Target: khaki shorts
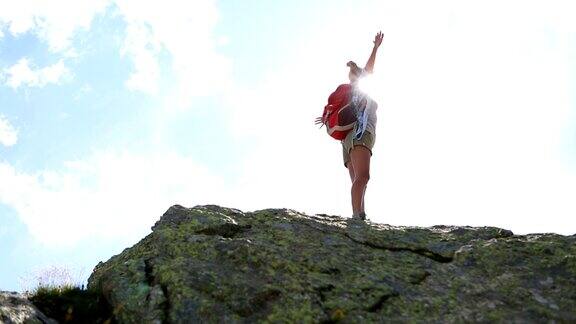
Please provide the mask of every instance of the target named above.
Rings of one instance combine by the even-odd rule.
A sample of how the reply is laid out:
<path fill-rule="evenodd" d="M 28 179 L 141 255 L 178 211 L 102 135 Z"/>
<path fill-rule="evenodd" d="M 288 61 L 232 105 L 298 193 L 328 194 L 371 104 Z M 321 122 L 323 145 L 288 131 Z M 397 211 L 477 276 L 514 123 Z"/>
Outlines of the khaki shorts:
<path fill-rule="evenodd" d="M 341 141 L 343 150 L 343 156 L 344 166 L 347 167 L 347 163 L 350 162 L 350 152 L 354 146 L 363 146 L 369 149 L 371 156 L 372 154 L 372 149 L 374 145 L 375 141 L 375 135 L 367 131 L 366 130 L 360 139 L 354 139 L 355 134 L 354 130 L 349 132 L 349 133 L 345 139 Z"/>

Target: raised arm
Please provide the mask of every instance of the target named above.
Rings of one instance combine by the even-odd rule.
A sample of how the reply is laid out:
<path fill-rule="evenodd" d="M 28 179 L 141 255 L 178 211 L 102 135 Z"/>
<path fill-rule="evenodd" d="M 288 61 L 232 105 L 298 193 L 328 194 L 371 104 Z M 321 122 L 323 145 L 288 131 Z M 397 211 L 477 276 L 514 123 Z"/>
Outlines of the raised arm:
<path fill-rule="evenodd" d="M 371 73 L 373 73 L 374 64 L 377 51 L 382 42 L 384 35 L 380 30 L 375 37 L 374 41 L 374 45 L 370 56 L 366 64 L 365 68 L 366 72 Z"/>

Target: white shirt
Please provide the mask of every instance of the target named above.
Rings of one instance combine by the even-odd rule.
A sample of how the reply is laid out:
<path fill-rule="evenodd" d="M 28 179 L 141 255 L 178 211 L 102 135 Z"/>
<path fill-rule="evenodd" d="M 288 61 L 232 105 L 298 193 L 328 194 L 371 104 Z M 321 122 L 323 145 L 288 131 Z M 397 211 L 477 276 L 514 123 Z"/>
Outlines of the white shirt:
<path fill-rule="evenodd" d="M 378 106 L 376 102 L 366 94 L 359 89 L 356 84 L 353 84 L 352 96 L 351 100 L 352 104 L 356 107 L 362 107 L 361 102 L 366 99 L 366 105 L 361 111 L 357 111 L 357 115 L 359 123 L 357 127 L 357 138 L 361 137 L 364 131 L 368 131 L 374 135 L 376 135 L 375 128 L 376 130 L 377 116 L 376 111 Z"/>

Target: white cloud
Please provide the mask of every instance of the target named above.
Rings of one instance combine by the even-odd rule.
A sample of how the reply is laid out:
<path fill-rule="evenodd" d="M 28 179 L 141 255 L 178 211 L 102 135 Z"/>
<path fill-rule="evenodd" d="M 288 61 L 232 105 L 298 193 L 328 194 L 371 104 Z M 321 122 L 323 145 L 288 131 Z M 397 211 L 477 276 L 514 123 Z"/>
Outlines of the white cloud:
<path fill-rule="evenodd" d="M 4 1 L 0 2 L 0 24 L 7 25 L 7 29 L 11 34 L 16 36 L 28 32 L 33 32 L 46 41 L 53 52 L 63 53 L 67 55 L 74 55 L 74 50 L 71 44 L 73 38 L 78 30 L 83 29 L 88 29 L 94 16 L 104 10 L 108 6 L 109 0 L 85 0 L 81 1 L 69 0 L 56 0 L 52 1 L 34 0 L 24 0 L 22 1 Z"/>
<path fill-rule="evenodd" d="M 1 144 L 8 147 L 12 146 L 16 143 L 18 138 L 17 133 L 17 131 L 3 115 L 0 115 L 0 144 Z"/>
<path fill-rule="evenodd" d="M 136 26 L 136 24 L 129 24 L 126 31 L 127 36 L 122 51 L 122 55 L 129 55 L 133 61 L 134 67 L 134 71 L 126 82 L 126 86 L 132 90 L 136 90 L 152 94 L 158 93 L 158 84 L 160 73 L 160 67 L 157 56 L 160 52 L 160 45 L 153 42 L 151 32 L 147 25 Z"/>
<path fill-rule="evenodd" d="M 64 170 L 56 172 L 47 170 L 33 174 L 20 172 L 8 163 L 0 163 L 0 201 L 16 210 L 22 221 L 28 226 L 30 233 L 42 243 L 51 244 L 73 244 L 83 239 L 113 238 L 130 241 L 141 238 L 168 207 L 174 204 L 192 205 L 210 203 L 224 204 L 226 193 L 220 177 L 214 175 L 206 168 L 198 165 L 193 159 L 169 153 L 149 155 L 137 155 L 126 153 L 99 152 L 86 159 L 68 162 Z"/>
<path fill-rule="evenodd" d="M 84 84 L 79 88 L 77 92 L 74 96 L 73 98 L 77 101 L 81 99 L 85 96 L 89 94 L 94 92 L 94 88 L 89 84 Z"/>
<path fill-rule="evenodd" d="M 159 61 L 162 53 L 169 54 L 176 83 L 170 85 L 171 90 L 166 96 L 169 100 L 168 106 L 187 107 L 194 96 L 212 95 L 230 84 L 230 60 L 217 52 L 217 46 L 222 43 L 222 38 L 215 35 L 214 30 L 219 18 L 216 2 L 212 0 L 193 1 L 185 2 L 172 0 L 161 2 L 139 2 L 117 0 L 116 4 L 119 12 L 124 18 L 128 25 L 123 49 L 123 53 L 132 57 L 135 71 L 127 82 L 128 88 L 154 93 L 158 91 Z"/>
<path fill-rule="evenodd" d="M 16 89 L 22 86 L 33 87 L 43 87 L 46 85 L 51 83 L 58 84 L 66 78 L 71 76 L 71 73 L 62 60 L 54 64 L 42 68 L 36 69 L 27 58 L 22 58 L 17 63 L 10 67 L 6 68 L 4 72 L 6 76 L 5 84 L 15 89 Z"/>
<path fill-rule="evenodd" d="M 151 94 L 158 94 L 161 72 L 161 56 L 168 54 L 175 83 L 164 86 L 168 90 L 166 107 L 188 108 L 193 97 L 211 95 L 230 85 L 230 60 L 218 52 L 217 48 L 226 44 L 226 37 L 214 35 L 214 29 L 219 18 L 218 9 L 214 0 L 181 1 L 171 0 L 161 2 L 147 1 L 107 0 L 91 0 L 87 1 L 59 0 L 47 2 L 40 0 L 29 0 L 18 2 L 0 2 L 0 26 L 5 25 L 9 33 L 17 36 L 27 32 L 33 32 L 46 42 L 52 51 L 68 57 L 77 55 L 72 43 L 75 36 L 80 30 L 87 30 L 96 15 L 104 12 L 110 5 L 115 4 L 116 13 L 127 22 L 125 40 L 120 53 L 130 58 L 135 68 L 126 82 L 127 88 Z"/>

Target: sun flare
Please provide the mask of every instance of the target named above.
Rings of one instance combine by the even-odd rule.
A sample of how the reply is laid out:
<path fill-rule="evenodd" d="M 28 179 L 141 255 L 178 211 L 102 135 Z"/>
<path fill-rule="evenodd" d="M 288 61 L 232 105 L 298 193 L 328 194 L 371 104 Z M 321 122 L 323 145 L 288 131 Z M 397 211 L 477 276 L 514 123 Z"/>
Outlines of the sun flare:
<path fill-rule="evenodd" d="M 362 92 L 366 93 L 367 95 L 377 101 L 380 96 L 380 94 L 383 90 L 383 83 L 381 78 L 376 77 L 373 75 L 367 75 L 367 76 L 358 81 L 358 86 Z"/>

